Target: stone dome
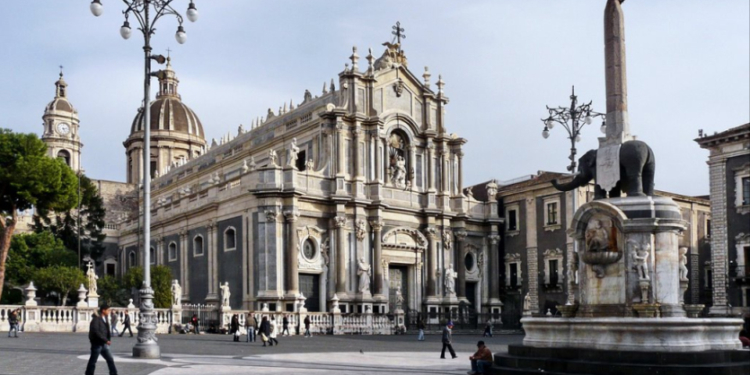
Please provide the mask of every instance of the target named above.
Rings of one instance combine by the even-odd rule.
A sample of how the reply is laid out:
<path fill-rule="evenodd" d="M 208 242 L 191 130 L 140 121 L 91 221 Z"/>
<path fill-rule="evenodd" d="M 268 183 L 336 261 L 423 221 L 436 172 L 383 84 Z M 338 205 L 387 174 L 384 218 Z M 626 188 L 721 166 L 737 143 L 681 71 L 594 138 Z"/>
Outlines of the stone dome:
<path fill-rule="evenodd" d="M 156 100 L 150 104 L 150 129 L 153 131 L 164 131 L 175 132 L 190 135 L 205 141 L 205 134 L 201 123 L 198 117 L 193 110 L 183 103 L 177 89 L 179 82 L 171 65 L 171 58 L 167 58 L 166 69 L 159 72 L 159 92 L 156 97 Z M 140 108 L 133 121 L 131 127 L 131 136 L 135 133 L 143 131 L 143 108 Z"/>

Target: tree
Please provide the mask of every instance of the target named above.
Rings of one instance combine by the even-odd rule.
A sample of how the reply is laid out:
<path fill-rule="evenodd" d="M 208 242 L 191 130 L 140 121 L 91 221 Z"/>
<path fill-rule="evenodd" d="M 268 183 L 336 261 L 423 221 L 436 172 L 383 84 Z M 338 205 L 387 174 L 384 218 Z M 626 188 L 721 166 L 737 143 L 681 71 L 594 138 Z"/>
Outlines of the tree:
<path fill-rule="evenodd" d="M 169 308 L 172 304 L 172 294 L 171 289 L 172 273 L 171 268 L 161 265 L 151 266 L 151 286 L 154 291 L 154 305 L 158 308 Z M 143 267 L 131 267 L 126 273 L 123 278 L 126 287 L 140 289 L 143 283 Z"/>
<path fill-rule="evenodd" d="M 49 230 L 58 238 L 62 240 L 68 249 L 77 250 L 79 241 L 78 218 L 80 218 L 81 256 L 89 255 L 93 260 L 98 261 L 105 250 L 103 243 L 106 236 L 103 232 L 106 212 L 104 208 L 103 201 L 96 187 L 87 176 L 83 175 L 80 178 L 80 215 L 77 205 L 66 211 L 51 213 L 45 210 L 38 209 L 34 218 L 34 230 L 40 232 Z"/>
<path fill-rule="evenodd" d="M 118 278 L 108 275 L 106 275 L 98 280 L 98 293 L 101 299 L 111 306 L 126 306 L 130 295 L 128 290 L 126 290 L 124 284 Z"/>
<path fill-rule="evenodd" d="M 67 298 L 70 293 L 76 291 L 81 285 L 86 283 L 87 279 L 83 272 L 76 267 L 69 267 L 56 265 L 39 269 L 35 273 L 34 278 L 37 283 L 39 288 L 47 292 L 57 292 L 60 296 L 60 304 L 65 307 Z"/>
<path fill-rule="evenodd" d="M 6 283 L 12 286 L 20 286 L 32 281 L 34 273 L 38 269 L 50 266 L 58 265 L 63 266 L 77 266 L 77 255 L 73 252 L 65 247 L 60 239 L 55 238 L 51 232 L 45 231 L 46 232 L 17 234 L 12 237 L 6 265 L 6 273 L 7 271 Z"/>
<path fill-rule="evenodd" d="M 11 241 L 18 219 L 18 211 L 34 207 L 45 211 L 52 210 L 59 212 L 65 211 L 76 205 L 77 197 L 77 178 L 71 169 L 61 160 L 46 157 L 47 147 L 35 134 L 15 133 L 8 129 L 0 129 L 0 296 L 4 287 L 6 262 Z"/>

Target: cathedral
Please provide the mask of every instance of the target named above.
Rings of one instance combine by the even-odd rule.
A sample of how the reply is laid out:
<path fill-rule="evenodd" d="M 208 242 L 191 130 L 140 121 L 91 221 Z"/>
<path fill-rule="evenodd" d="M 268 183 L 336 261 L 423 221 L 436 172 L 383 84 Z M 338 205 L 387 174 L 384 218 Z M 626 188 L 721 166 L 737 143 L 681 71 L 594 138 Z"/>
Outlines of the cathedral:
<path fill-rule="evenodd" d="M 495 199 L 477 200 L 463 185 L 463 148 L 467 140 L 449 131 L 444 116 L 448 101 L 441 76 L 434 84 L 426 67 L 420 78 L 409 69 L 407 58 L 399 43 L 387 43 L 379 58 L 370 50 L 362 62 L 355 47 L 346 66 L 318 97 L 306 90 L 300 104 L 288 103 L 232 133 L 208 142 L 199 116 L 181 100 L 178 79 L 170 60 L 159 75 L 159 92 L 150 106 L 150 160 L 143 162 L 144 108 L 136 113 L 128 138 L 124 141 L 126 182 L 96 181 L 107 206 L 107 251 L 103 260 L 104 274 L 122 275 L 132 266 L 143 266 L 142 220 L 139 189 L 145 165 L 151 171 L 151 263 L 168 266 L 182 287 L 182 302 L 218 304 L 221 287 L 231 288 L 230 305 L 236 309 L 259 309 L 264 305 L 275 311 L 294 311 L 295 302 L 304 297 L 309 311 L 329 311 L 335 300 L 343 312 L 389 313 L 398 309 L 426 313 L 433 317 L 462 305 L 481 313 L 500 314 L 499 250 L 501 220 Z M 78 114 L 67 98 L 67 85 L 60 74 L 54 100 L 45 107 L 43 140 L 47 143 L 50 156 L 62 158 L 74 171 L 80 171 L 81 144 Z M 490 181 L 477 196 L 494 197 L 499 186 Z"/>

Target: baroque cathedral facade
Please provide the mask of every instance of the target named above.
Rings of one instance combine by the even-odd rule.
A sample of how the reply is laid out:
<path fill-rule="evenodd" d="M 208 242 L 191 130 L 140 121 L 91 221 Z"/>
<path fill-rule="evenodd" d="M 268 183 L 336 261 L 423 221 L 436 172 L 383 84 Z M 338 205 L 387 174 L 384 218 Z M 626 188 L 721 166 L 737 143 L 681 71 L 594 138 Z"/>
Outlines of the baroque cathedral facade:
<path fill-rule="evenodd" d="M 144 165 L 150 166 L 152 177 L 150 258 L 153 264 L 169 266 L 182 288 L 182 300 L 191 303 L 218 303 L 221 286 L 229 284 L 232 308 L 259 309 L 264 304 L 276 311 L 293 311 L 296 302 L 304 296 L 309 311 L 330 311 L 332 300 L 337 299 L 343 312 L 387 313 L 399 309 L 438 314 L 464 304 L 478 312 L 499 314 L 501 307 L 499 277 L 500 220 L 495 199 L 478 200 L 465 192 L 463 184 L 463 148 L 467 140 L 449 132 L 444 113 L 448 100 L 441 77 L 433 84 L 427 67 L 419 79 L 410 69 L 400 44 L 387 43 L 380 58 L 371 53 L 361 60 L 355 47 L 346 68 L 316 97 L 307 90 L 301 103 L 285 105 L 233 133 L 207 143 L 202 123 L 194 111 L 183 103 L 178 90 L 179 81 L 169 61 L 159 78 L 159 92 L 150 108 L 151 149 L 148 164 L 143 162 L 143 110 L 138 111 L 124 145 L 126 150 L 126 183 L 97 181 L 108 208 L 107 229 L 109 247 L 103 261 L 106 273 L 121 275 L 130 267 L 143 265 L 142 220 L 137 204 Z M 66 84 L 60 76 L 55 100 L 46 107 L 44 137 L 52 157 L 63 157 L 74 170 L 80 170 L 80 144 L 77 114 L 66 98 Z M 482 196 L 495 197 L 498 186 L 491 182 Z"/>

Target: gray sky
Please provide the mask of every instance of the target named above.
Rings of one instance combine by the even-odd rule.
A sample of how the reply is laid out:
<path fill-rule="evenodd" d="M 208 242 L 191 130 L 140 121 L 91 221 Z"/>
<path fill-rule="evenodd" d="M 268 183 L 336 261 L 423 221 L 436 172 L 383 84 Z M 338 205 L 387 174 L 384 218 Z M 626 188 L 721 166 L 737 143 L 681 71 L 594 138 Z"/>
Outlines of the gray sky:
<path fill-rule="evenodd" d="M 390 39 L 391 26 L 400 20 L 407 36 L 403 44 L 412 71 L 419 76 L 428 65 L 435 81 L 442 74 L 449 99 L 447 127 L 470 142 L 465 146 L 465 184 L 477 183 L 492 178 L 507 180 L 540 170 L 565 171 L 569 146 L 564 130 L 556 126 L 547 140 L 540 137 L 547 106 L 569 105 L 570 86 L 574 84 L 580 101 L 593 101 L 594 110 L 604 112 L 603 0 L 373 1 L 195 0 L 201 16 L 197 23 L 185 22 L 189 42 L 179 46 L 175 40 L 176 19 L 160 19 L 152 46 L 160 54 L 170 47 L 183 101 L 199 115 L 210 140 L 238 127 L 292 99 L 299 104 L 306 88 L 315 94 L 342 70 L 355 44 L 363 57 L 370 46 L 378 56 L 382 53 L 381 43 Z M 711 133 L 750 122 L 750 3 L 746 0 L 628 0 L 624 4 L 631 131 L 654 148 L 657 160 L 656 188 L 689 195 L 708 194 L 707 152 L 692 141 L 700 128 Z M 80 113 L 84 168 L 91 177 L 123 181 L 125 176 L 124 142 L 142 96 L 142 36 L 134 29 L 133 37 L 125 42 L 119 35 L 124 3 L 116 0 L 103 0 L 104 14 L 97 19 L 90 14 L 88 1 L 5 1 L 0 16 L 1 55 L 0 62 L 0 127 L 40 134 L 44 106 L 53 98 L 59 65 L 64 65 L 70 100 Z M 578 154 L 597 147 L 599 121 L 584 130 Z M 183 13 L 189 1 L 175 0 L 176 8 Z"/>

